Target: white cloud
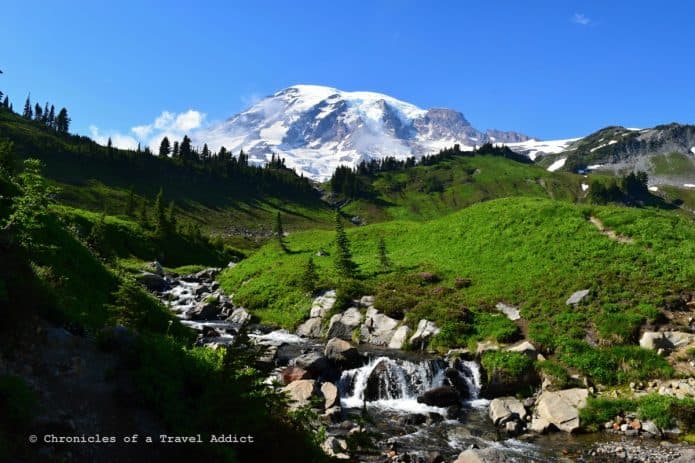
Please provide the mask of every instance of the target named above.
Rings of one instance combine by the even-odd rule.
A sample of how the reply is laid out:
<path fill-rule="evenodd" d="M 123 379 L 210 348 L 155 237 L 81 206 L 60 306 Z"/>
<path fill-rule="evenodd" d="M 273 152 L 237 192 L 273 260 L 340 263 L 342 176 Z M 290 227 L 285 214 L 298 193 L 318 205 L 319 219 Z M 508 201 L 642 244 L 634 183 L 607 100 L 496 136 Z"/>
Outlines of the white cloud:
<path fill-rule="evenodd" d="M 572 19 L 572 22 L 584 26 L 588 25 L 591 23 L 591 19 L 589 18 L 585 15 L 581 13 L 575 13 Z"/>
<path fill-rule="evenodd" d="M 193 132 L 203 126 L 206 115 L 200 111 L 190 110 L 177 114 L 165 110 L 151 123 L 132 127 L 129 133 L 122 134 L 117 131 L 101 131 L 97 126 L 90 126 L 91 137 L 100 144 L 105 145 L 110 137 L 114 146 L 123 149 L 136 149 L 139 142 L 143 148 L 147 146 L 156 154 L 162 139 L 166 136 L 172 142 L 182 139 L 184 135 L 192 136 Z"/>

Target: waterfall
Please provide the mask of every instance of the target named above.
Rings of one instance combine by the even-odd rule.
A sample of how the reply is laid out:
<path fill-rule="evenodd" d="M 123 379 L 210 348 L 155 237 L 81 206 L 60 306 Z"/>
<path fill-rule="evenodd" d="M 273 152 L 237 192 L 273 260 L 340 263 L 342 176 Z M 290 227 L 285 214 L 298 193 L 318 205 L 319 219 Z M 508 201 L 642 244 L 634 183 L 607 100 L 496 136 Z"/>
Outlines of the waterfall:
<path fill-rule="evenodd" d="M 430 389 L 449 384 L 446 374 L 448 365 L 442 359 L 434 359 L 415 362 L 381 356 L 374 358 L 366 365 L 359 368 L 343 371 L 339 384 L 342 406 L 356 408 L 365 404 L 405 412 L 442 411 L 437 408 L 418 403 L 417 397 Z M 475 362 L 464 362 L 456 361 L 455 366 L 459 376 L 465 383 L 471 399 L 477 399 L 480 388 L 480 374 L 478 366 Z"/>

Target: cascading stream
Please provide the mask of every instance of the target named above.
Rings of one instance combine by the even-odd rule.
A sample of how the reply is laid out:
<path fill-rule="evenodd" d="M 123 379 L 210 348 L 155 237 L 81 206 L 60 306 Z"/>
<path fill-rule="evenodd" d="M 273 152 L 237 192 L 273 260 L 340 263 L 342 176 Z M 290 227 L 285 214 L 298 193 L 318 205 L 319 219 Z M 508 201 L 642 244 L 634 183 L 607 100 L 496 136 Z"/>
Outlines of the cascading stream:
<path fill-rule="evenodd" d="M 341 402 L 344 407 L 353 408 L 361 407 L 365 404 L 403 412 L 441 412 L 442 409 L 418 403 L 417 398 L 428 390 L 447 384 L 446 372 L 448 365 L 442 359 L 426 360 L 415 362 L 382 356 L 374 358 L 367 364 L 359 368 L 344 371 L 340 379 L 339 388 L 341 395 Z M 480 389 L 480 375 L 478 365 L 474 362 L 456 362 L 456 370 L 467 386 L 470 399 L 477 400 Z"/>

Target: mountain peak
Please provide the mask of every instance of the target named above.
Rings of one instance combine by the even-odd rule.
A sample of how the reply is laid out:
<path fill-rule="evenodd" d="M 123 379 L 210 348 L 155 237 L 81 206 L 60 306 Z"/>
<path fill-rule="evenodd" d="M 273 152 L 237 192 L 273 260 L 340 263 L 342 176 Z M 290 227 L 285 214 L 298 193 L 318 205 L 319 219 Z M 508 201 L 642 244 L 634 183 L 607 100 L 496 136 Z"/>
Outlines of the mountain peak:
<path fill-rule="evenodd" d="M 460 112 L 445 108 L 423 109 L 385 94 L 366 91 L 346 91 L 321 85 L 297 84 L 278 91 L 224 122 L 198 134 L 198 141 L 206 142 L 215 149 L 224 146 L 235 153 L 242 149 L 249 154 L 251 162 L 266 163 L 274 153 L 284 157 L 287 165 L 317 180 L 326 180 L 339 165 L 355 166 L 363 160 L 392 156 L 401 159 L 413 156 L 417 157 L 438 152 L 442 148 L 458 144 L 464 149 L 471 149 L 491 140 L 499 143 L 525 141 L 529 138 L 517 133 L 498 131 L 481 132 L 474 128 Z"/>

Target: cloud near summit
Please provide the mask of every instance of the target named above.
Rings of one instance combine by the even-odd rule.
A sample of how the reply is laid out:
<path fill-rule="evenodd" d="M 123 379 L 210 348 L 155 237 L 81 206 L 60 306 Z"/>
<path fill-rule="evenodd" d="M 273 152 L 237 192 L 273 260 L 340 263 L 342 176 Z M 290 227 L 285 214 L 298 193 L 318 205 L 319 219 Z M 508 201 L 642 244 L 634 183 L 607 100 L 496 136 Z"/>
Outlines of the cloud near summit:
<path fill-rule="evenodd" d="M 105 145 L 110 137 L 114 146 L 124 149 L 135 149 L 139 142 L 143 148 L 149 146 L 152 151 L 156 153 L 162 140 L 165 136 L 169 138 L 171 142 L 182 139 L 185 134 L 191 136 L 194 131 L 202 127 L 206 119 L 206 114 L 196 110 L 190 109 L 184 112 L 176 113 L 164 111 L 150 123 L 132 127 L 128 133 L 121 133 L 117 131 L 104 131 L 93 125 L 89 127 L 92 138 L 100 144 Z"/>

